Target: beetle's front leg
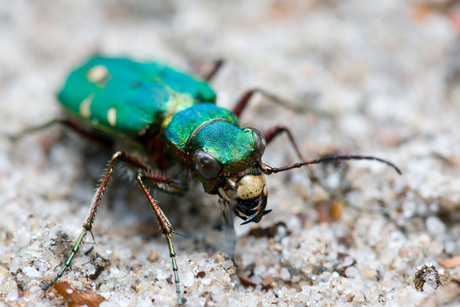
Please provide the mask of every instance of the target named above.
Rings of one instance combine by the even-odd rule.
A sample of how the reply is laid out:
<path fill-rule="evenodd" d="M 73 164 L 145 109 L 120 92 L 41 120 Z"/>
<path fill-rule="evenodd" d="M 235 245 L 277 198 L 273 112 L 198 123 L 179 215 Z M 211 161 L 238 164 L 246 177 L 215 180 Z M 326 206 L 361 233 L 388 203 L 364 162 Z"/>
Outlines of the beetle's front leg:
<path fill-rule="evenodd" d="M 136 176 L 137 181 L 150 203 L 159 223 L 161 230 L 164 235 L 166 239 L 172 263 L 173 272 L 177 295 L 178 305 L 182 305 L 182 300 L 180 288 L 179 279 L 178 269 L 175 250 L 172 241 L 172 235 L 174 232 L 172 226 L 166 216 L 153 198 L 147 187 L 144 185 L 143 179 L 147 177 L 139 172 Z M 161 180 L 163 185 L 167 179 L 163 177 L 164 178 L 156 178 Z M 153 178 L 149 176 L 149 182 L 154 182 Z M 175 191 L 179 191 L 180 187 L 175 187 Z M 183 193 L 184 191 L 180 191 Z"/>
<path fill-rule="evenodd" d="M 142 180 L 147 182 L 151 186 L 157 190 L 159 190 L 163 192 L 172 194 L 180 196 L 184 195 L 188 188 L 187 182 L 184 177 L 184 180 L 172 180 L 161 175 L 155 173 L 151 171 L 147 171 L 139 174 Z"/>
<path fill-rule="evenodd" d="M 173 267 L 176 283 L 176 287 L 179 291 L 177 268 L 174 251 L 171 240 L 172 228 L 162 211 L 154 202 L 152 197 L 146 191 L 142 178 L 147 178 L 150 183 L 156 183 L 155 187 L 163 186 L 163 189 L 176 194 L 181 194 L 185 193 L 184 184 L 176 183 L 174 181 L 158 175 L 153 176 L 144 160 L 135 154 L 124 151 L 119 151 L 114 154 L 110 160 L 92 202 L 91 209 L 83 225 L 83 229 L 78 238 L 70 254 L 61 270 L 57 274 L 48 284 L 43 287 L 45 291 L 51 287 L 58 279 L 62 277 L 64 273 L 70 266 L 88 232 L 91 233 L 97 210 L 101 201 L 114 168 L 119 161 L 126 163 L 130 168 L 140 170 L 144 176 L 137 174 L 137 180 L 153 207 L 163 232 L 167 237 L 168 246 L 170 250 L 170 254 L 173 259 Z M 177 301 L 181 303 L 180 294 Z"/>
<path fill-rule="evenodd" d="M 141 162 L 141 159 L 134 155 L 129 153 L 120 151 L 115 153 L 110 160 L 102 178 L 101 184 L 99 186 L 93 199 L 91 207 L 90 212 L 83 225 L 83 229 L 78 238 L 72 250 L 63 267 L 53 279 L 46 285 L 43 288 L 45 291 L 51 287 L 64 273 L 70 266 L 73 259 L 77 253 L 82 243 L 88 232 L 91 233 L 92 227 L 96 214 L 98 208 L 112 172 L 114 167 L 117 162 L 121 160 L 126 162 L 130 165 L 147 170 L 146 166 Z"/>

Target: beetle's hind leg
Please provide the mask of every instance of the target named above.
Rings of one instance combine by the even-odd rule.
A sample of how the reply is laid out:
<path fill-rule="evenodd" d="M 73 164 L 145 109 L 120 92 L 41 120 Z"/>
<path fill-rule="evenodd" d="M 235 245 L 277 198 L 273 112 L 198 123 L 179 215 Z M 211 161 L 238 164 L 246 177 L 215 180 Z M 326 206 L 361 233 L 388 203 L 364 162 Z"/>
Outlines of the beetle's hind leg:
<path fill-rule="evenodd" d="M 12 134 L 7 134 L 6 137 L 10 139 L 10 140 L 14 142 L 26 136 L 46 129 L 62 122 L 64 118 L 60 117 L 59 117 L 54 119 L 37 126 L 29 127 L 22 131 L 18 133 Z"/>
<path fill-rule="evenodd" d="M 16 141 L 22 138 L 49 128 L 56 125 L 61 125 L 66 127 L 80 135 L 90 140 L 95 141 L 104 145 L 111 146 L 113 142 L 110 138 L 104 137 L 102 134 L 86 129 L 80 124 L 76 121 L 64 115 L 56 118 L 37 126 L 27 128 L 19 133 L 12 135 L 8 135 L 8 138 L 13 141 Z"/>

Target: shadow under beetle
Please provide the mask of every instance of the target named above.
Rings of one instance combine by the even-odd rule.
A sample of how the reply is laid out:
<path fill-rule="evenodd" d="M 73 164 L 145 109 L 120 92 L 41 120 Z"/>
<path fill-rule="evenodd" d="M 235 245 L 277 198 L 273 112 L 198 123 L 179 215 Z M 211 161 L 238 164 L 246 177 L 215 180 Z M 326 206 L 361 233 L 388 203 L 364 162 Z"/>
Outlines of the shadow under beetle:
<path fill-rule="evenodd" d="M 195 178 L 199 179 L 207 193 L 218 195 L 223 203 L 240 218 L 244 220 L 243 224 L 260 221 L 263 216 L 272 210 L 266 210 L 268 192 L 264 176 L 322 162 L 338 160 L 374 160 L 385 163 L 401 173 L 395 165 L 378 157 L 353 155 L 333 156 L 307 161 L 303 158 L 290 132 L 286 127 L 275 126 L 263 133 L 253 128 L 239 128 L 238 119 L 252 96 L 258 92 L 279 103 L 284 103 L 274 96 L 260 89 L 248 90 L 240 99 L 232 111 L 216 106 L 216 95 L 208 82 L 219 68 L 220 62 L 202 80 L 157 62 L 139 62 L 126 58 L 110 58 L 97 56 L 92 58 L 70 74 L 58 96 L 59 100 L 66 112 L 66 116 L 51 121 L 39 127 L 26 130 L 18 137 L 60 123 L 83 135 L 101 141 L 115 141 L 124 145 L 125 150 L 116 152 L 110 160 L 91 204 L 91 210 L 83 225 L 83 229 L 63 267 L 44 289 L 49 289 L 64 273 L 69 267 L 87 233 L 91 232 L 97 209 L 115 165 L 121 161 L 136 172 L 136 180 L 151 205 L 167 242 L 172 262 L 178 305 L 183 305 L 180 287 L 176 255 L 172 241 L 173 227 L 152 196 L 147 186 L 172 194 L 183 195 L 187 190 L 189 175 L 178 178 L 168 178 L 152 170 L 166 170 L 174 163 L 182 165 Z M 301 162 L 277 168 L 261 163 L 266 144 L 282 133 L 287 135 Z M 313 172 L 310 178 L 315 179 Z"/>

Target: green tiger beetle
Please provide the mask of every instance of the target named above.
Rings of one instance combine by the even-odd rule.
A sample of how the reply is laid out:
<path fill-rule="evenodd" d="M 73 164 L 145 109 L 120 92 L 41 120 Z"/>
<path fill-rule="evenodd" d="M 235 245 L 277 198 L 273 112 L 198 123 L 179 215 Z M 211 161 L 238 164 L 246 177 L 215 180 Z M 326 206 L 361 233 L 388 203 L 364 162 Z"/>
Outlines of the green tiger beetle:
<path fill-rule="evenodd" d="M 148 186 L 161 191 L 181 196 L 186 192 L 190 177 L 198 179 L 207 193 L 219 196 L 222 203 L 247 224 L 260 221 L 262 217 L 272 210 L 266 210 L 268 192 L 264 176 L 323 162 L 339 160 L 373 160 L 385 163 L 401 173 L 393 163 L 376 157 L 355 155 L 330 156 L 308 161 L 303 158 L 288 128 L 281 126 L 274 126 L 263 133 L 253 128 L 239 128 L 238 119 L 254 94 L 259 92 L 275 102 L 284 103 L 274 96 L 260 89 L 249 90 L 241 97 L 232 111 L 219 107 L 215 104 L 216 94 L 208 83 L 219 67 L 219 62 L 202 80 L 157 62 L 139 62 L 126 58 L 112 58 L 95 56 L 70 74 L 58 96 L 66 115 L 38 127 L 26 130 L 18 136 L 46 128 L 54 124 L 62 124 L 84 136 L 103 141 L 117 141 L 131 150 L 116 151 L 110 160 L 92 202 L 90 212 L 83 224 L 83 229 L 63 267 L 44 289 L 49 289 L 69 268 L 87 233 L 91 233 L 97 210 L 115 165 L 121 161 L 136 173 L 135 179 L 151 205 L 166 240 L 171 259 L 178 305 L 183 304 L 180 287 L 176 253 L 172 241 L 173 227 L 149 191 Z M 281 167 L 271 167 L 261 162 L 265 147 L 277 136 L 283 133 L 287 135 L 301 162 Z M 169 178 L 154 170 L 166 171 L 174 162 L 189 170 L 188 175 L 180 178 Z"/>

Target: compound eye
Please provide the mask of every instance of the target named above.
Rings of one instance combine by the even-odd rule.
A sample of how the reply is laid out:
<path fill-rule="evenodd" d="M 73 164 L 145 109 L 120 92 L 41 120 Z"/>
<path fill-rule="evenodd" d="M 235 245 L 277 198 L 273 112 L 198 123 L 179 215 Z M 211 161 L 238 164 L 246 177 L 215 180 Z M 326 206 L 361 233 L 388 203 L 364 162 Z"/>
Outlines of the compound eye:
<path fill-rule="evenodd" d="M 202 149 L 198 149 L 195 154 L 192 161 L 198 174 L 204 179 L 209 180 L 215 179 L 219 174 L 222 169 L 222 165 L 213 157 L 208 153 L 204 152 Z"/>
<path fill-rule="evenodd" d="M 261 132 L 256 129 L 252 128 L 253 132 L 254 139 L 255 143 L 255 150 L 256 152 L 259 157 L 263 157 L 262 156 L 265 150 L 266 145 L 266 141 L 265 138 Z"/>

